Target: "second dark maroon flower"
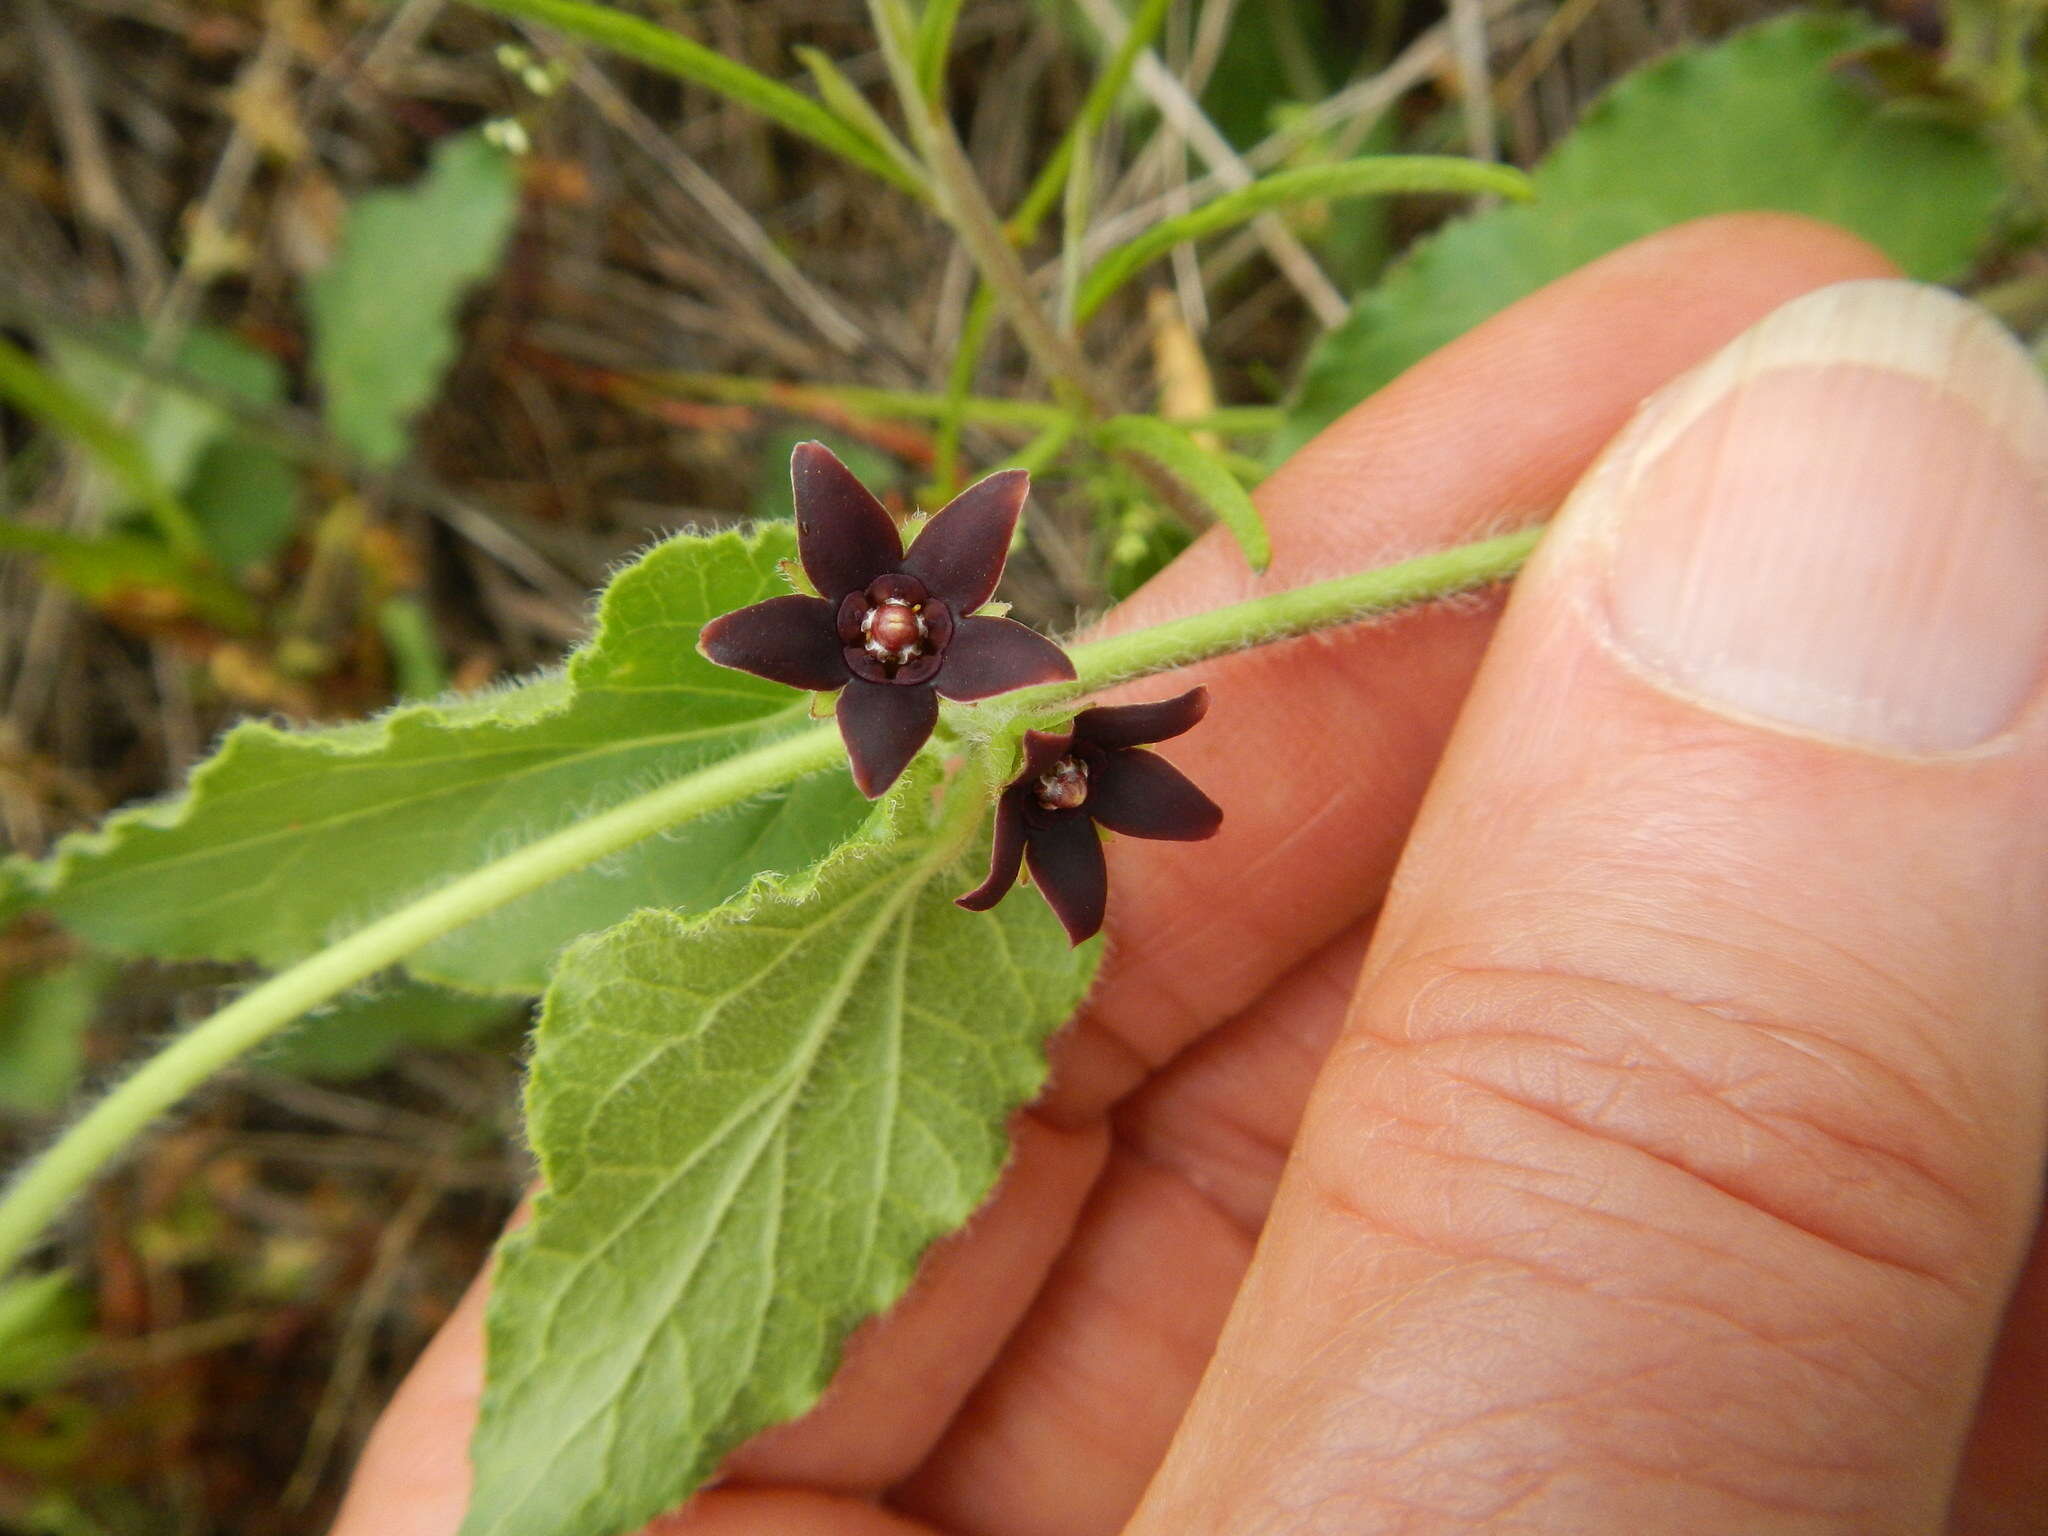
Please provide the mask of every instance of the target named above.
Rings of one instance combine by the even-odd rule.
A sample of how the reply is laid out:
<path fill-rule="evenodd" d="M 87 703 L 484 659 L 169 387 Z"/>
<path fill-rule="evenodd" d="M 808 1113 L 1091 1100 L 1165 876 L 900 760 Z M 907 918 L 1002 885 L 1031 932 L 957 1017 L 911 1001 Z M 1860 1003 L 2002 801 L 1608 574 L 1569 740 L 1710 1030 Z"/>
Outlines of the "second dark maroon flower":
<path fill-rule="evenodd" d="M 1140 705 L 1095 707 L 1078 714 L 1069 733 L 1026 732 L 1024 771 L 1006 787 L 998 802 L 989 876 L 981 887 L 957 899 L 957 904 L 975 912 L 989 910 L 1010 890 L 1027 858 L 1032 877 L 1075 945 L 1101 929 L 1106 904 L 1107 872 L 1097 827 L 1141 838 L 1196 841 L 1214 835 L 1223 819 L 1221 809 L 1172 765 L 1143 747 L 1183 734 L 1201 720 L 1208 706 L 1207 689 L 1198 687 L 1172 699 Z"/>
<path fill-rule="evenodd" d="M 704 626 L 698 647 L 711 661 L 804 689 L 843 692 L 836 714 L 858 788 L 871 799 L 884 793 L 930 736 L 938 716 L 938 696 L 971 702 L 1018 688 L 1074 678 L 1072 663 L 1054 642 L 1011 620 L 974 614 L 994 593 L 1029 485 L 1025 471 L 993 474 L 965 490 L 933 516 L 907 552 L 887 511 L 823 443 L 805 442 L 792 455 L 792 476 L 800 563 L 820 596 L 785 595 L 737 610 Z"/>

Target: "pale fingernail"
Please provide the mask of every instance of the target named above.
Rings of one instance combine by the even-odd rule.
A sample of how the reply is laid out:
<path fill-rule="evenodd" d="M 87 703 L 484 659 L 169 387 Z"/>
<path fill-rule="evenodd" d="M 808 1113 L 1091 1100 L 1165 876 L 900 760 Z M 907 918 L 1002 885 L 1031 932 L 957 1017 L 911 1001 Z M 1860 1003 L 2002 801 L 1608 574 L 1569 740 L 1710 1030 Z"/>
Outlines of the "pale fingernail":
<path fill-rule="evenodd" d="M 1779 310 L 1698 370 L 1668 388 L 1632 425 L 1580 494 L 1610 538 L 1610 620 L 1617 641 L 1676 690 L 1746 715 L 1881 748 L 1924 753 L 1969 748 L 2005 731 L 2048 673 L 2048 393 L 2030 359 L 1987 314 L 1940 290 L 1887 280 L 1822 289 Z"/>

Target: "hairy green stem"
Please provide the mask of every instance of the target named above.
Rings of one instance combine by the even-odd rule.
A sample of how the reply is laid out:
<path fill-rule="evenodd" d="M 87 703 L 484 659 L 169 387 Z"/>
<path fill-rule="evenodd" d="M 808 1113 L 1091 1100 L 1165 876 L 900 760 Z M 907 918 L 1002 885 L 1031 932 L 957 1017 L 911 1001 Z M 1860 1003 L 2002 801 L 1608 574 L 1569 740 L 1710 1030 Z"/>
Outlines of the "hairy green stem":
<path fill-rule="evenodd" d="M 187 1093 L 298 1018 L 438 938 L 527 893 L 664 829 L 768 792 L 844 761 L 838 730 L 822 724 L 701 770 L 535 841 L 420 898 L 265 981 L 182 1035 L 120 1084 L 72 1126 L 0 1196 L 0 1274 L 13 1266 L 65 1204 L 152 1122 Z M 1004 696 L 1001 719 L 1070 708 L 1076 696 L 1109 684 L 1368 617 L 1504 579 L 1518 569 L 1540 534 L 1533 528 L 1386 567 L 1279 593 L 1072 648 L 1078 681 Z M 948 706 L 955 724 L 990 709 L 986 706 Z"/>
<path fill-rule="evenodd" d="M 1506 579 L 1518 571 L 1542 534 L 1540 526 L 1414 558 L 1394 565 L 1270 595 L 1125 634 L 1074 646 L 1068 651 L 1077 669 L 1077 682 L 1019 691 L 1003 698 L 1031 712 L 1133 678 L 1179 668 L 1201 660 L 1355 622 Z"/>
<path fill-rule="evenodd" d="M 115 1087 L 20 1176 L 0 1199 L 0 1274 L 9 1269 L 63 1206 L 153 1120 L 194 1088 L 293 1021 L 439 937 L 530 891 L 670 826 L 735 804 L 844 759 L 837 730 L 821 725 L 683 778 L 561 830 L 455 880 L 261 983 L 187 1032 Z"/>

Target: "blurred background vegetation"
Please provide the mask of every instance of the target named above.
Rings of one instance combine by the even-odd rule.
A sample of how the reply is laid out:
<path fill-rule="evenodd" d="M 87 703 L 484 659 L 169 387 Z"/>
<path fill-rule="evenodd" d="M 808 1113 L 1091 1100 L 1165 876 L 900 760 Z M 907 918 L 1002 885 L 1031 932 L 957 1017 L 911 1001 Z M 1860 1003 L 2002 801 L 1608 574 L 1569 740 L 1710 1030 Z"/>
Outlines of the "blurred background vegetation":
<path fill-rule="evenodd" d="M 545 666 L 584 633 L 589 595 L 618 559 L 672 528 L 787 514 L 790 446 L 822 436 L 899 509 L 934 506 L 968 477 L 1021 458 L 1040 479 L 1005 594 L 1037 624 L 1065 629 L 1132 589 L 1186 544 L 1217 498 L 1160 496 L 1000 325 L 977 343 L 974 262 L 918 199 L 698 82 L 454 0 L 11 0 L 0 11 L 0 839 L 28 857 L 123 802 L 167 791 L 239 714 L 328 722 Z M 972 0 L 934 68 L 970 162 L 1052 314 L 1069 315 L 1081 264 L 1244 181 L 1384 152 L 1466 154 L 1538 170 L 1534 204 L 1292 197 L 1272 215 L 1163 252 L 1079 334 L 1106 407 L 1165 419 L 1240 486 L 1413 360 L 1539 283 L 1650 229 L 1725 207 L 1785 207 L 1836 219 L 1884 245 L 1910 272 L 1975 292 L 2032 341 L 2048 321 L 2037 6 L 1987 3 L 1803 12 L 1756 0 L 1278 0 Z M 264 1534 L 319 1529 L 373 1414 L 478 1265 L 527 1175 L 516 1133 L 518 1006 L 413 988 L 353 998 L 217 1089 L 100 1189 L 62 1234 L 63 1273 L 0 1290 L 0 1531 Z M 31 911 L 0 931 L 0 1161 L 38 1146 L 83 1086 L 132 1059 L 237 980 L 225 969 L 115 964 Z M 860 0 L 644 0 L 639 13 L 824 103 L 839 121 L 890 120 L 885 68 Z M 1018 220 L 1133 16 L 1158 31 L 1065 175 Z"/>

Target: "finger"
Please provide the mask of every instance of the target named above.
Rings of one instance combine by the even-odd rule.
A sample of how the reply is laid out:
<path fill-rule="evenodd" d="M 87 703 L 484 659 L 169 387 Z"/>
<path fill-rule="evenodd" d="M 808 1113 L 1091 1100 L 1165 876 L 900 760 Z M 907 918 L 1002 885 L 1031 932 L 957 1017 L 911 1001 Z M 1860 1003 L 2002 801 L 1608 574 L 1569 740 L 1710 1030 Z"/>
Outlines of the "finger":
<path fill-rule="evenodd" d="M 1326 1070 L 1217 1361 L 1131 1531 L 1243 1531 L 1305 1507 L 1334 1529 L 1401 1519 L 1407 1529 L 1909 1532 L 1939 1528 L 1988 1349 L 2038 1206 L 2048 1054 L 2048 711 L 2038 699 L 2048 637 L 2048 398 L 2028 359 L 1983 315 L 1932 289 L 1857 283 L 1791 304 L 1644 411 L 1584 483 L 1518 590 L 1384 913 L 1347 1031 Z"/>
<path fill-rule="evenodd" d="M 931 1528 L 856 1499 L 801 1490 L 764 1490 L 740 1492 L 714 1491 L 693 1502 L 688 1510 L 656 1521 L 641 1536 L 943 1536 Z"/>
<path fill-rule="evenodd" d="M 1965 1455 L 1949 1526 L 1953 1536 L 2044 1536 L 2048 1531 L 2048 1245 L 2038 1225 L 2034 1245 L 2008 1308 Z"/>
<path fill-rule="evenodd" d="M 1309 1088 L 1347 1009 L 1367 935 L 1362 924 L 1333 941 L 1237 1018 L 1205 1037 L 1117 1110 L 1117 1150 L 1036 1305 L 923 1468 L 895 1492 L 894 1503 L 960 1536 L 1037 1536 L 1117 1530 L 1149 1480 L 1199 1380 L 1248 1261 Z"/>
<path fill-rule="evenodd" d="M 1227 537 L 1207 536 L 1112 616 L 1108 628 L 1125 629 L 1373 566 L 1545 517 L 1641 398 L 1782 301 L 1823 283 L 1891 271 L 1877 252 L 1834 229 L 1778 215 L 1705 220 L 1640 242 L 1537 293 L 1419 365 L 1333 427 L 1266 481 L 1257 498 L 1276 547 L 1270 571 L 1254 579 Z M 1150 698 L 1206 682 L 1214 703 L 1202 726 L 1172 744 L 1167 756 L 1227 811 L 1218 837 L 1192 848 L 1120 840 L 1112 849 L 1111 955 L 1089 1013 L 1132 1059 L 1108 1084 L 1119 1092 L 1206 1029 L 1242 1010 L 1282 973 L 1376 904 L 1493 622 L 1489 603 L 1419 610 L 1396 620 L 1233 656 L 1122 691 L 1121 698 Z"/>

